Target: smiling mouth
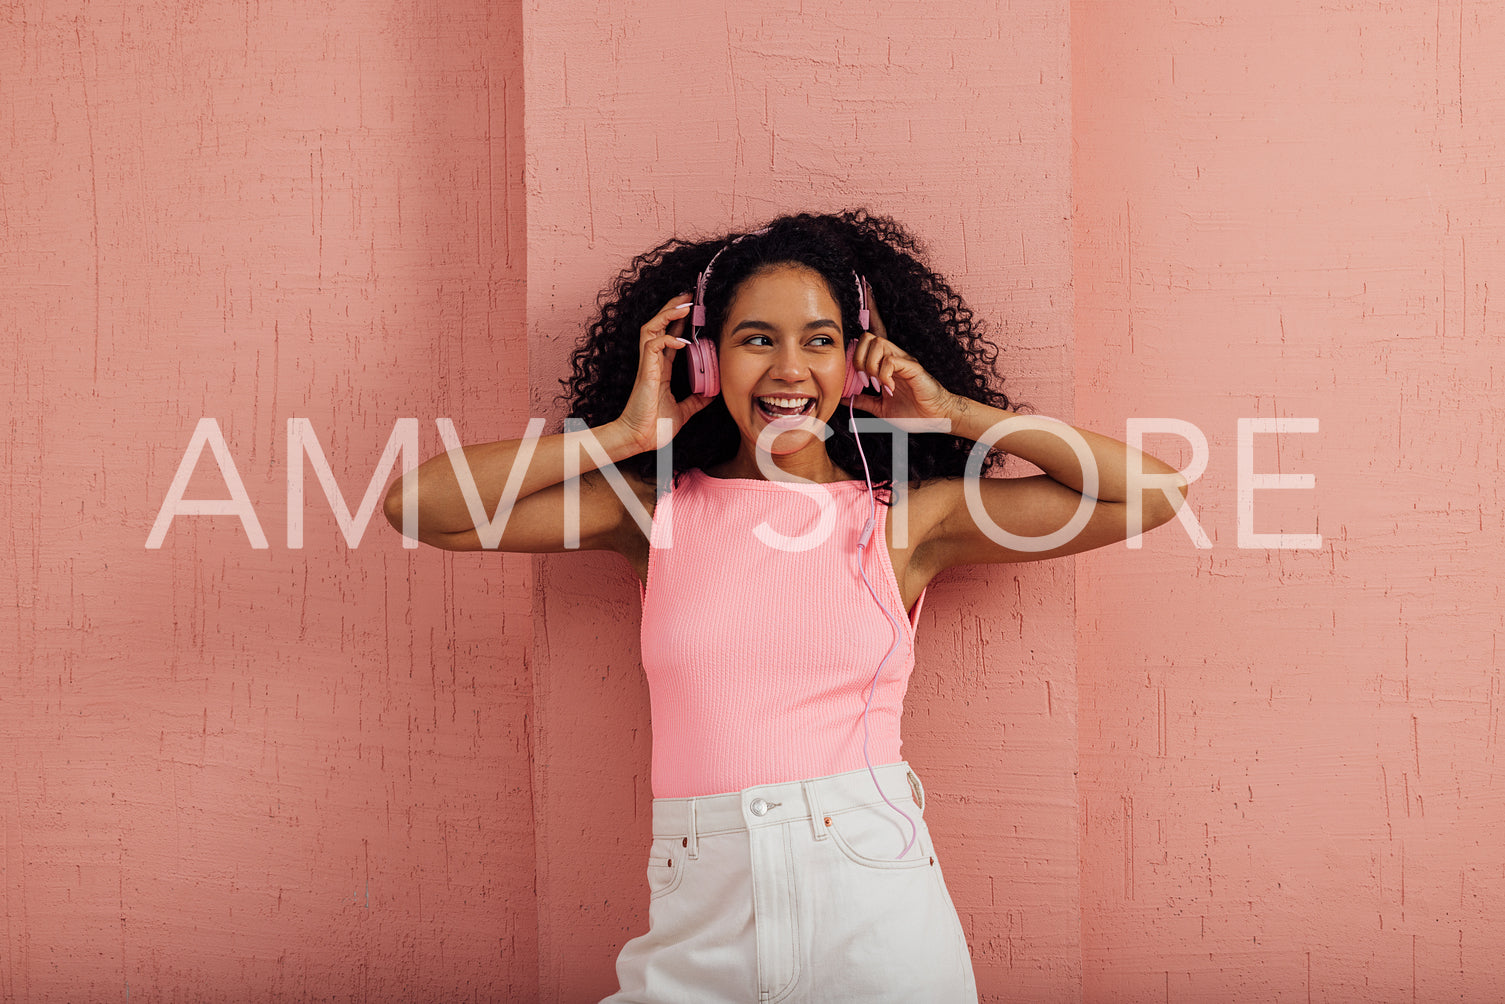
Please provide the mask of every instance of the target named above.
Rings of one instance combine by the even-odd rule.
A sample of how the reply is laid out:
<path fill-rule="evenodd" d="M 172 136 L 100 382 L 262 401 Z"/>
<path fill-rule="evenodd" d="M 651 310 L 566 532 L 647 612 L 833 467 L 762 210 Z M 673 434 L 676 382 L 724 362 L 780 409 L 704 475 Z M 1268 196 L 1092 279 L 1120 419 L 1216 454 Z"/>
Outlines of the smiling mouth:
<path fill-rule="evenodd" d="M 758 397 L 754 399 L 756 410 L 768 421 L 784 419 L 800 418 L 813 412 L 816 399 L 802 396 L 775 397 Z"/>

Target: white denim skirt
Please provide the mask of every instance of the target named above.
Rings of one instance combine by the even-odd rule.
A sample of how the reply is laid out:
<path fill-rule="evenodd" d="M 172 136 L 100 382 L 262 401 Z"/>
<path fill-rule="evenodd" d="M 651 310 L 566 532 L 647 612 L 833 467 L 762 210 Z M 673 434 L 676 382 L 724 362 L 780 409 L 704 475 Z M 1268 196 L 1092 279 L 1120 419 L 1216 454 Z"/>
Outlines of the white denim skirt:
<path fill-rule="evenodd" d="M 976 1004 L 977 992 L 966 940 L 923 817 L 924 787 L 906 762 L 876 767 L 877 786 L 869 769 L 711 796 L 653 800 L 653 837 L 648 856 L 649 930 L 624 945 L 616 964 L 620 989 L 602 1004 L 714 1004 L 718 1002 Z"/>

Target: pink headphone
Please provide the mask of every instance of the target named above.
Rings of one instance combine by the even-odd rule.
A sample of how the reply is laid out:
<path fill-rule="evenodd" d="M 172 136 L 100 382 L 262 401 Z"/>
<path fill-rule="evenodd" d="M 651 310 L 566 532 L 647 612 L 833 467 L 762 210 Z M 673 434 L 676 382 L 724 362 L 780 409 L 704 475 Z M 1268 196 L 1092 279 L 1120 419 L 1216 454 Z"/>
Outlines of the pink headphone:
<path fill-rule="evenodd" d="M 692 325 L 691 343 L 686 350 L 692 391 L 697 394 L 713 397 L 720 393 L 719 370 L 716 346 L 711 338 L 701 339 L 700 333 L 706 322 L 705 292 L 712 268 L 720 254 L 738 241 L 768 232 L 766 227 L 734 239 L 717 251 L 697 279 Z M 846 351 L 846 375 L 842 393 L 843 400 L 849 400 L 867 388 L 875 386 L 874 380 L 855 366 L 854 357 L 857 339 L 849 339 Z M 853 275 L 857 285 L 859 309 L 859 322 L 864 333 L 869 329 L 870 313 L 866 304 L 864 282 L 854 270 Z"/>

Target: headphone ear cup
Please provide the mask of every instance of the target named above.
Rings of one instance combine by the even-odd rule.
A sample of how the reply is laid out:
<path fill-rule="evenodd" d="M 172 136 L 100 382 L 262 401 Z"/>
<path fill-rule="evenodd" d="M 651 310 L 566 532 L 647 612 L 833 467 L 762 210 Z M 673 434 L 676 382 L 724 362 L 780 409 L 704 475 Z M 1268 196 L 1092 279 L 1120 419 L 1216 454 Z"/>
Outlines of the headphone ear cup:
<path fill-rule="evenodd" d="M 865 373 L 858 369 L 855 363 L 855 351 L 858 343 L 854 340 L 848 343 L 846 354 L 846 375 L 842 395 L 843 399 L 854 397 L 862 391 L 872 385 L 871 378 Z"/>
<path fill-rule="evenodd" d="M 709 397 L 715 397 L 720 393 L 719 372 L 716 347 L 710 338 L 696 337 L 686 349 L 691 389 L 693 393 Z"/>

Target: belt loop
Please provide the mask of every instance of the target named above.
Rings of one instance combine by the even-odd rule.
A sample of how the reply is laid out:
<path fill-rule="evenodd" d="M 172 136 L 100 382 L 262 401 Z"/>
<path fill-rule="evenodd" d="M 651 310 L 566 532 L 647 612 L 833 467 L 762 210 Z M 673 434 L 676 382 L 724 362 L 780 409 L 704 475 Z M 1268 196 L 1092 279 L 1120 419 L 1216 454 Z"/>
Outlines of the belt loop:
<path fill-rule="evenodd" d="M 688 849 L 688 859 L 693 860 L 698 859 L 698 838 L 696 822 L 696 807 L 699 799 L 691 798 L 687 804 L 687 823 L 688 832 L 686 840 L 686 845 Z"/>
<path fill-rule="evenodd" d="M 827 824 L 823 816 L 818 797 L 816 796 L 815 781 L 807 780 L 801 783 L 810 814 L 814 838 L 819 841 L 827 838 Z"/>
<path fill-rule="evenodd" d="M 918 808 L 923 812 L 925 803 L 925 795 L 923 786 L 914 771 L 906 765 L 907 779 L 910 785 L 912 797 Z"/>

